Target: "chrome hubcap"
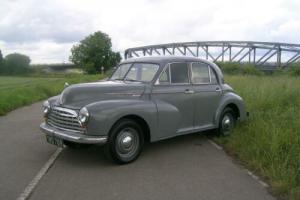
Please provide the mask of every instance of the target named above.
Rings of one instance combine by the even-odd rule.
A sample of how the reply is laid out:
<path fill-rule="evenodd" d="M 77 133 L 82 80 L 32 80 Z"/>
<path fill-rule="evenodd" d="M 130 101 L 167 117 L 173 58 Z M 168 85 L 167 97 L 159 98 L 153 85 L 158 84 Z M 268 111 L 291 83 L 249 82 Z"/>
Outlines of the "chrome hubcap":
<path fill-rule="evenodd" d="M 227 114 L 223 117 L 222 124 L 223 133 L 226 135 L 230 134 L 233 128 L 233 117 L 229 114 Z"/>
<path fill-rule="evenodd" d="M 116 146 L 117 153 L 122 157 L 130 157 L 135 154 L 138 149 L 139 144 L 139 140 L 137 131 L 135 129 L 131 128 L 126 128 L 122 130 L 121 130 L 117 137 Z"/>
<path fill-rule="evenodd" d="M 121 142 L 122 148 L 126 149 L 131 147 L 132 143 L 133 143 L 132 140 L 133 140 L 132 136 L 127 136 L 123 138 Z"/>

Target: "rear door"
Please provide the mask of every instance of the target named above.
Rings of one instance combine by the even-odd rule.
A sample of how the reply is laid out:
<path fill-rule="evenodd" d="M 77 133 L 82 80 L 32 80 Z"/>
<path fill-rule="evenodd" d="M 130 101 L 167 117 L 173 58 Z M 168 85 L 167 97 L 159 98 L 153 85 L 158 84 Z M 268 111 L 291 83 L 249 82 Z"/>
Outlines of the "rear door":
<path fill-rule="evenodd" d="M 193 129 L 194 110 L 193 99 L 193 93 L 192 86 L 190 82 L 189 74 L 189 67 L 187 63 L 181 62 L 183 63 L 174 63 L 168 64 L 160 76 L 159 80 L 153 87 L 152 94 L 152 98 L 156 103 L 158 111 L 158 122 L 161 138 L 171 137 L 177 134 L 182 134 Z"/>
<path fill-rule="evenodd" d="M 191 76 L 192 86 L 195 93 L 194 95 L 195 113 L 194 124 L 195 128 L 203 128 L 212 126 L 214 122 L 214 117 L 217 109 L 220 102 L 222 93 L 221 88 L 217 80 L 215 71 L 208 64 L 201 62 L 197 62 L 195 63 L 191 63 Z"/>

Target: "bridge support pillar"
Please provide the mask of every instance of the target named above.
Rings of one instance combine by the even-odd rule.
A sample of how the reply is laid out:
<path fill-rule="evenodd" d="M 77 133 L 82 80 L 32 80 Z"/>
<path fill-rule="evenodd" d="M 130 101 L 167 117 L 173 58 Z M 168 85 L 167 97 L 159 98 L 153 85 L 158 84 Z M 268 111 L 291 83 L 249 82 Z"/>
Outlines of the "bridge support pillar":
<path fill-rule="evenodd" d="M 277 67 L 280 68 L 281 68 L 281 49 L 279 48 L 277 52 Z"/>
<path fill-rule="evenodd" d="M 229 60 L 231 63 L 232 59 L 232 48 L 233 47 L 229 46 Z"/>

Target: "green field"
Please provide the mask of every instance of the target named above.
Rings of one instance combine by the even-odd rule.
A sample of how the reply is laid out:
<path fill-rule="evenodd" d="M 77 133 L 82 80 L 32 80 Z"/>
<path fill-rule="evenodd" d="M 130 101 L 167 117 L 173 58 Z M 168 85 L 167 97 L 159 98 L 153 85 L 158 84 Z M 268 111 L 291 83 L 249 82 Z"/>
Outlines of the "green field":
<path fill-rule="evenodd" d="M 217 138 L 217 142 L 221 143 L 230 154 L 237 156 L 240 160 L 244 161 L 247 166 L 265 178 L 272 185 L 273 191 L 278 195 L 289 196 L 289 199 L 300 199 L 300 78 L 287 76 L 225 76 L 225 81 L 229 83 L 244 99 L 247 105 L 247 109 L 250 113 L 250 117 L 248 121 L 238 125 L 231 137 Z"/>
<path fill-rule="evenodd" d="M 18 77 L 0 76 L 0 115 L 3 115 L 12 110 L 19 107 L 41 100 L 45 99 L 50 96 L 53 96 L 57 94 L 62 91 L 65 82 L 71 83 L 88 82 L 86 81 L 98 80 L 104 78 L 99 75 L 54 75 L 38 77 Z"/>

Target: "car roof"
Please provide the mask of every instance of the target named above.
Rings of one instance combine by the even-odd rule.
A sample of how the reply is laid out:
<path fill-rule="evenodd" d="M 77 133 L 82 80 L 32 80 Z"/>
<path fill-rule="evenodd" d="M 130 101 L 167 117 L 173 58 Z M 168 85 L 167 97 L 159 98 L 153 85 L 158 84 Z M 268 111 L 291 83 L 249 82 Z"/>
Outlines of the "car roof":
<path fill-rule="evenodd" d="M 147 57 L 143 57 L 131 58 L 124 61 L 122 61 L 122 63 L 139 62 L 146 62 L 162 64 L 172 62 L 197 62 L 201 61 L 203 62 L 207 62 L 207 61 L 196 57 L 180 56 L 149 56 Z"/>

